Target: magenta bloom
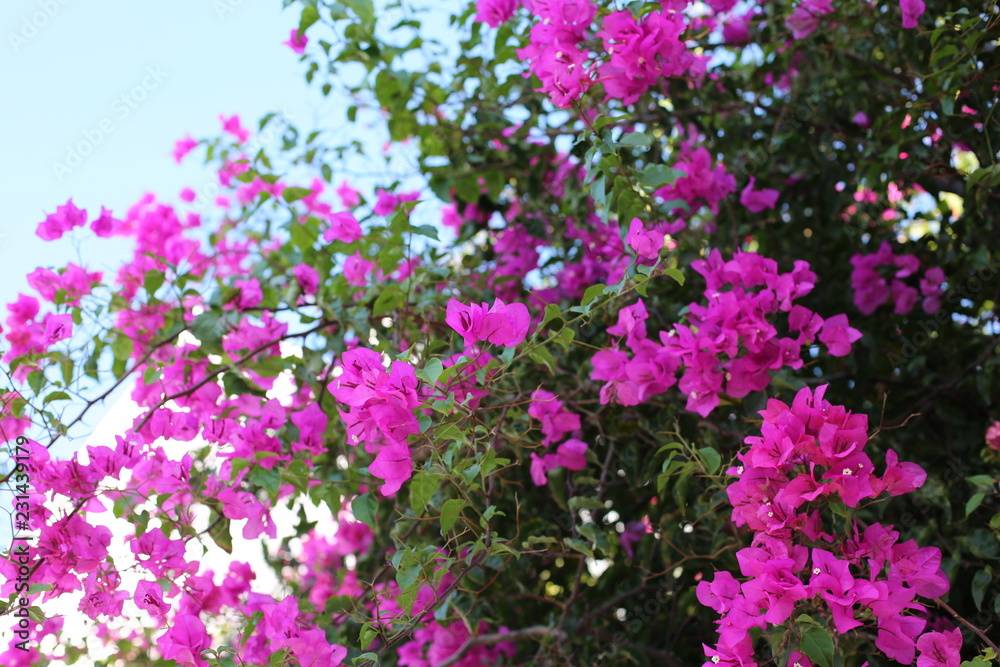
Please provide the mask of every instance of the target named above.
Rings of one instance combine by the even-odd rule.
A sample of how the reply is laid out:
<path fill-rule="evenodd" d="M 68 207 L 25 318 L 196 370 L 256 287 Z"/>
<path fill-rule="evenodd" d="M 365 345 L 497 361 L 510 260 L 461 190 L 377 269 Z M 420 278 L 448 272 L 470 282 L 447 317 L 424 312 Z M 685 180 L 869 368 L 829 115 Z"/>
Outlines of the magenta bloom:
<path fill-rule="evenodd" d="M 114 218 L 111 211 L 102 206 L 100 217 L 95 220 L 91 223 L 91 229 L 98 237 L 107 238 L 113 236 L 122 225 L 122 221 Z"/>
<path fill-rule="evenodd" d="M 1000 421 L 996 421 L 986 430 L 985 438 L 987 445 L 992 449 L 996 451 L 1000 451 Z"/>
<path fill-rule="evenodd" d="M 194 139 L 188 134 L 182 139 L 178 140 L 175 144 L 172 154 L 176 163 L 180 163 L 186 155 L 192 151 L 197 146 L 199 142 Z"/>
<path fill-rule="evenodd" d="M 351 208 L 360 204 L 360 196 L 358 192 L 350 186 L 348 182 L 345 179 L 337 189 L 336 192 L 345 207 Z"/>
<path fill-rule="evenodd" d="M 818 337 L 827 347 L 830 354 L 838 357 L 848 355 L 851 350 L 851 344 L 862 337 L 861 332 L 849 326 L 847 316 L 843 314 L 839 314 L 825 320 Z"/>
<path fill-rule="evenodd" d="M 211 639 L 207 633 L 204 623 L 196 615 L 182 614 L 175 617 L 171 628 L 157 640 L 157 645 L 163 657 L 168 660 L 175 660 L 181 664 L 190 665 L 200 665 L 205 663 L 200 654 L 205 649 L 211 647 Z"/>
<path fill-rule="evenodd" d="M 369 471 L 373 476 L 383 480 L 384 484 L 380 488 L 380 493 L 385 496 L 390 496 L 398 492 L 404 482 L 412 476 L 413 463 L 409 448 L 406 444 L 393 443 L 380 449 L 375 459 L 369 467 Z"/>
<path fill-rule="evenodd" d="M 354 215 L 348 212 L 340 212 L 330 215 L 331 226 L 323 233 L 323 241 L 330 242 L 337 240 L 347 243 L 352 243 L 361 238 L 363 234 L 360 224 Z"/>
<path fill-rule="evenodd" d="M 136 604 L 140 609 L 144 609 L 152 616 L 160 622 L 164 619 L 169 606 L 163 599 L 161 586 L 157 582 L 140 581 L 137 586 L 134 596 L 134 600 Z"/>
<path fill-rule="evenodd" d="M 452 298 L 447 305 L 446 322 L 456 331 L 461 334 L 467 346 L 472 346 L 477 342 L 484 341 L 507 347 L 514 347 L 525 340 L 530 323 L 530 316 L 526 306 L 518 303 L 507 305 L 498 298 L 490 308 L 485 302 L 480 305 L 474 304 L 467 306 Z"/>
<path fill-rule="evenodd" d="M 45 220 L 38 225 L 36 233 L 42 239 L 48 241 L 60 239 L 64 233 L 71 231 L 75 227 L 84 226 L 87 221 L 87 211 L 75 206 L 71 198 L 64 205 L 57 207 L 56 213 L 48 215 Z"/>
<path fill-rule="evenodd" d="M 303 32 L 300 36 L 298 29 L 292 29 L 289 39 L 281 44 L 289 46 L 295 53 L 300 54 L 304 53 L 306 47 L 309 41 L 307 36 Z"/>
<path fill-rule="evenodd" d="M 293 273 L 301 288 L 304 294 L 312 295 L 317 293 L 320 279 L 318 272 L 312 267 L 306 264 L 300 264 L 293 269 Z"/>
<path fill-rule="evenodd" d="M 654 231 L 647 231 L 639 218 L 633 218 L 630 224 L 629 231 L 625 240 L 629 247 L 633 249 L 640 258 L 647 260 L 656 260 L 663 245 L 665 235 Z"/>
<path fill-rule="evenodd" d="M 917 639 L 916 646 L 920 653 L 916 661 L 917 667 L 959 667 L 961 660 L 961 650 L 963 642 L 961 632 L 957 628 L 951 631 L 941 632 L 928 632 Z"/>
<path fill-rule="evenodd" d="M 228 118 L 220 114 L 219 118 L 223 126 L 223 130 L 236 138 L 239 143 L 245 143 L 249 138 L 250 132 L 241 126 L 239 115 L 234 115 Z"/>
<path fill-rule="evenodd" d="M 486 24 L 493 28 L 498 27 L 512 18 L 518 7 L 519 0 L 477 0 L 476 8 L 477 12 L 475 20 Z"/>
<path fill-rule="evenodd" d="M 900 0 L 900 7 L 902 14 L 902 27 L 909 29 L 918 27 L 918 18 L 924 13 L 926 6 L 923 0 Z"/>
<path fill-rule="evenodd" d="M 786 20 L 786 26 L 792 30 L 794 39 L 803 39 L 816 30 L 819 24 L 819 17 L 832 12 L 832 0 L 804 0 L 792 13 Z"/>
<path fill-rule="evenodd" d="M 367 283 L 367 277 L 375 267 L 375 263 L 371 261 L 364 259 L 359 251 L 347 258 L 344 265 L 343 273 L 349 285 L 356 286 L 365 286 Z"/>
<path fill-rule="evenodd" d="M 756 181 L 755 177 L 751 177 L 748 184 L 741 193 L 740 199 L 740 203 L 752 213 L 758 213 L 775 207 L 779 194 L 778 190 L 770 189 L 755 190 L 755 185 Z"/>

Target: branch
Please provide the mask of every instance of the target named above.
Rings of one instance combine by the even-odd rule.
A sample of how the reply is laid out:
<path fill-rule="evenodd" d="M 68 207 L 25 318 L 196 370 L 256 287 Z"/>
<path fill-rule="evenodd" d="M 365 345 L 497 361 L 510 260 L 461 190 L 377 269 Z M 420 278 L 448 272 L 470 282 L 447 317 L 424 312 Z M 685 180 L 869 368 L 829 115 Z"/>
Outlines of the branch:
<path fill-rule="evenodd" d="M 286 340 L 301 337 L 305 337 L 337 322 L 323 319 L 318 325 L 308 330 L 293 334 L 287 334 L 264 344 L 246 354 L 231 364 L 221 366 L 217 369 L 206 374 L 206 376 L 192 386 L 168 396 L 164 396 L 158 403 L 148 411 L 138 425 L 132 428 L 132 432 L 138 434 L 151 418 L 155 412 L 171 401 L 191 394 L 209 382 L 214 380 L 225 371 L 236 368 L 272 346 Z"/>
<path fill-rule="evenodd" d="M 470 649 L 477 645 L 488 646 L 507 641 L 517 641 L 523 639 L 539 637 L 556 637 L 563 640 L 567 636 L 561 630 L 550 628 L 546 626 L 533 626 L 523 629 L 505 633 L 499 633 L 468 638 L 455 653 L 437 666 L 440 667 L 450 667 L 460 661 Z"/>
<path fill-rule="evenodd" d="M 956 611 L 940 598 L 936 598 L 935 601 L 941 607 L 950 613 L 956 619 L 971 630 L 990 647 L 998 654 L 1000 654 L 1000 647 L 988 638 L 984 632 L 961 616 Z"/>

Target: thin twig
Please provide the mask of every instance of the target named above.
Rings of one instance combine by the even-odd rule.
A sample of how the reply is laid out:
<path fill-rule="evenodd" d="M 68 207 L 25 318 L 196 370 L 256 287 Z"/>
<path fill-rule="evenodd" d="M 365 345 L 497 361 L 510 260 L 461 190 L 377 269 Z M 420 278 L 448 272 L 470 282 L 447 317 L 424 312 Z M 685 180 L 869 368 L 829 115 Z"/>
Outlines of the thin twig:
<path fill-rule="evenodd" d="M 484 635 L 468 638 L 455 653 L 437 666 L 440 667 L 450 667 L 460 661 L 470 649 L 476 646 L 488 646 L 507 641 L 517 641 L 523 639 L 539 637 L 556 637 L 560 639 L 565 639 L 565 633 L 560 630 L 544 626 L 533 626 L 523 629 L 509 632 Z"/>

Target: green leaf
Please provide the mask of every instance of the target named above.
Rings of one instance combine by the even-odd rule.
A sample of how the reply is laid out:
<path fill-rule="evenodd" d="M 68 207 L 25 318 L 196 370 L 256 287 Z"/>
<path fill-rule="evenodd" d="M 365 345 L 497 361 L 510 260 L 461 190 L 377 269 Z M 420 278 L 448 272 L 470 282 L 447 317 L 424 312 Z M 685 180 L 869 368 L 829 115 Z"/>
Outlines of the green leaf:
<path fill-rule="evenodd" d="M 43 405 L 46 405 L 51 402 L 59 400 L 70 400 L 70 396 L 66 393 L 62 391 L 56 391 L 47 395 L 43 400 Z"/>
<path fill-rule="evenodd" d="M 561 311 L 558 305 L 553 303 L 551 303 L 546 305 L 546 306 L 541 324 L 539 326 L 539 330 L 549 322 L 557 318 L 561 318 Z"/>
<path fill-rule="evenodd" d="M 555 365 L 556 363 L 554 358 L 550 352 L 544 347 L 538 347 L 529 352 L 529 359 L 537 363 L 543 364 L 548 369 L 549 373 L 554 375 L 556 370 Z"/>
<path fill-rule="evenodd" d="M 215 544 L 225 551 L 228 555 L 233 553 L 233 544 L 230 529 L 230 519 L 220 516 L 217 521 L 213 523 L 209 533 Z"/>
<path fill-rule="evenodd" d="M 151 269 L 145 273 L 144 277 L 143 286 L 149 295 L 153 295 L 163 285 L 165 278 L 163 272 L 155 269 Z"/>
<path fill-rule="evenodd" d="M 626 120 L 631 117 L 627 115 L 620 115 L 622 116 L 606 117 L 601 117 L 595 120 L 593 124 L 595 130 L 599 130 L 609 125 L 621 120 Z"/>
<path fill-rule="evenodd" d="M 681 271 L 675 268 L 668 268 L 663 271 L 664 275 L 669 277 L 676 281 L 679 285 L 683 286 L 685 282 L 684 276 Z"/>
<path fill-rule="evenodd" d="M 312 194 L 312 190 L 308 188 L 296 187 L 287 187 L 282 192 L 282 198 L 288 203 L 292 203 Z"/>
<path fill-rule="evenodd" d="M 988 566 L 984 569 L 980 570 L 974 575 L 972 583 L 972 592 L 973 600 L 976 605 L 977 609 L 982 610 L 984 595 L 987 587 L 993 579 L 993 575 L 992 568 Z"/>
<path fill-rule="evenodd" d="M 434 226 L 425 224 L 411 227 L 412 232 L 432 239 L 436 241 L 439 240 L 438 231 Z"/>
<path fill-rule="evenodd" d="M 418 369 L 415 374 L 419 378 L 431 385 L 435 385 L 444 370 L 442 362 L 436 358 L 430 358 L 422 369 Z"/>
<path fill-rule="evenodd" d="M 968 518 L 973 511 L 978 508 L 987 495 L 985 493 L 979 492 L 970 497 L 965 506 L 965 517 Z"/>
<path fill-rule="evenodd" d="M 828 631 L 822 627 L 807 624 L 802 630 L 801 651 L 818 667 L 833 667 L 834 655 L 834 643 Z"/>
<path fill-rule="evenodd" d="M 568 504 L 570 508 L 575 509 L 602 510 L 606 509 L 605 504 L 596 498 L 585 496 L 578 496 L 569 499 Z"/>
<path fill-rule="evenodd" d="M 568 327 L 563 329 L 550 340 L 560 345 L 565 349 L 569 349 L 572 345 L 575 338 L 575 331 Z"/>
<path fill-rule="evenodd" d="M 302 12 L 298 29 L 299 34 L 304 33 L 308 28 L 319 20 L 320 16 L 317 8 L 315 5 L 307 3 Z"/>
<path fill-rule="evenodd" d="M 360 521 L 370 527 L 375 528 L 375 515 L 378 505 L 377 501 L 372 497 L 370 493 L 365 493 L 358 496 L 351 501 L 351 509 L 354 516 Z"/>
<path fill-rule="evenodd" d="M 588 306 L 593 301 L 603 295 L 605 290 L 606 285 L 602 284 L 598 284 L 588 287 L 585 291 L 581 303 L 582 306 Z"/>
<path fill-rule="evenodd" d="M 645 134 L 633 132 L 622 137 L 619 143 L 623 146 L 641 146 L 648 147 L 652 145 L 652 138 Z"/>
<path fill-rule="evenodd" d="M 267 470 L 261 467 L 257 467 L 251 471 L 249 477 L 251 482 L 260 486 L 269 491 L 272 496 L 276 496 L 280 487 L 281 477 L 279 468 L 274 468 Z"/>
<path fill-rule="evenodd" d="M 698 451 L 708 468 L 707 472 L 710 474 L 714 474 L 721 466 L 722 461 L 721 456 L 713 447 L 701 447 Z"/>
<path fill-rule="evenodd" d="M 441 525 L 441 532 L 443 536 L 450 531 L 459 517 L 462 510 L 467 504 L 464 499 L 450 499 L 443 504 L 440 521 Z"/>
<path fill-rule="evenodd" d="M 343 3 L 353 10 L 360 20 L 364 23 L 369 23 L 374 22 L 375 14 L 372 0 L 342 0 Z"/>
<path fill-rule="evenodd" d="M 667 184 L 671 184 L 675 182 L 686 173 L 681 170 L 658 164 L 651 164 L 644 168 L 637 176 L 637 181 L 642 185 L 648 188 L 655 189 Z"/>
<path fill-rule="evenodd" d="M 372 307 L 372 315 L 379 316 L 389 313 L 397 309 L 403 302 L 405 295 L 396 285 L 386 285 L 379 294 Z"/>
<path fill-rule="evenodd" d="M 377 631 L 373 627 L 373 623 L 369 622 L 363 625 L 359 636 L 359 642 L 361 649 L 367 649 L 378 635 Z"/>
<path fill-rule="evenodd" d="M 110 345 L 115 359 L 122 360 L 127 360 L 132 354 L 134 347 L 134 342 L 132 338 L 123 334 L 119 334 Z"/>
<path fill-rule="evenodd" d="M 409 493 L 410 505 L 416 516 L 420 516 L 424 508 L 431 499 L 440 486 L 440 477 L 424 471 L 420 471 L 411 479 Z"/>

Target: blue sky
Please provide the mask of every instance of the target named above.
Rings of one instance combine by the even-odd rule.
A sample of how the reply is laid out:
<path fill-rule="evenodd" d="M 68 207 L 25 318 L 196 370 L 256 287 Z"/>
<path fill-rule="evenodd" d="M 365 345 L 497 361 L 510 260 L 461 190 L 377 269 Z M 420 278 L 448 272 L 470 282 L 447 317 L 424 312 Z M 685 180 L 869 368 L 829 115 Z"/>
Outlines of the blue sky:
<path fill-rule="evenodd" d="M 216 134 L 219 114 L 240 114 L 249 128 L 265 113 L 282 110 L 307 129 L 319 124 L 332 103 L 307 89 L 298 56 L 282 44 L 299 18 L 292 8 L 282 13 L 278 0 L 174 0 L 168 3 L 107 2 L 95 3 L 78 0 L 6 0 L 0 4 L 0 85 L 5 101 L 0 110 L 0 140 L 5 158 L 0 164 L 0 268 L 0 304 L 6 304 L 27 288 L 24 276 L 38 265 L 57 266 L 82 257 L 92 269 L 111 270 L 125 256 L 125 244 L 89 238 L 78 252 L 69 239 L 46 243 L 34 236 L 37 223 L 69 198 L 95 215 L 103 204 L 120 214 L 147 190 L 171 200 L 184 187 L 203 183 L 209 176 L 194 160 L 178 167 L 169 155 L 174 141 L 190 131 L 196 137 Z M 81 143 L 94 149 L 77 161 L 68 154 Z"/>

